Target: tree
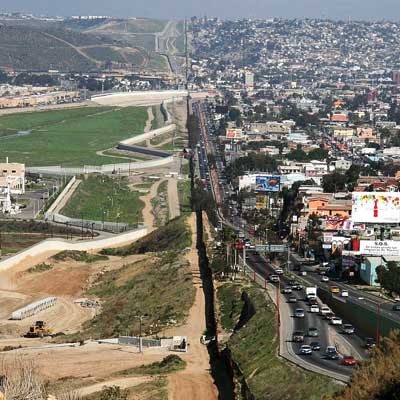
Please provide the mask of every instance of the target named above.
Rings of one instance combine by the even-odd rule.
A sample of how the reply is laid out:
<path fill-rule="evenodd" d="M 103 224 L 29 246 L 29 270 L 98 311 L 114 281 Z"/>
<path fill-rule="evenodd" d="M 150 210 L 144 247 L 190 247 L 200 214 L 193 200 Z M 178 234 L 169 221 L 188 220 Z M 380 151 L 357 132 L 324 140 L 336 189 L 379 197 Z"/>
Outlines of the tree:
<path fill-rule="evenodd" d="M 390 293 L 390 295 L 395 294 L 400 294 L 400 267 L 399 263 L 393 261 L 389 261 L 386 267 L 382 265 L 377 268 L 378 281 L 382 287 Z"/>
<path fill-rule="evenodd" d="M 322 184 L 324 192 L 329 193 L 334 193 L 340 190 L 344 190 L 346 187 L 346 176 L 343 174 L 336 172 L 331 173 L 333 174 L 328 174 L 323 176 Z"/>
<path fill-rule="evenodd" d="M 341 392 L 330 398 L 332 400 L 398 400 L 400 387 L 400 331 L 393 331 L 389 337 L 382 339 L 380 345 L 375 348 L 371 353 L 369 358 L 361 364 L 361 366 L 354 371 L 351 380 L 350 385 Z"/>
<path fill-rule="evenodd" d="M 228 115 L 230 120 L 232 121 L 236 121 L 241 118 L 241 113 L 239 109 L 233 107 L 229 110 Z"/>

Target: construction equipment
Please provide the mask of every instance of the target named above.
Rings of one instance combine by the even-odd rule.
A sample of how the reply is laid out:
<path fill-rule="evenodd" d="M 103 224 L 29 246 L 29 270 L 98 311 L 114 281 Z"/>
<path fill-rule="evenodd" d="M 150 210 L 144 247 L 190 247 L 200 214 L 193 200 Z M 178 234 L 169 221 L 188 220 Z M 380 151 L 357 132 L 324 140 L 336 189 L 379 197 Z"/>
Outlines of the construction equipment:
<path fill-rule="evenodd" d="M 25 336 L 25 337 L 30 338 L 36 338 L 40 337 L 41 338 L 46 336 L 50 336 L 52 335 L 52 331 L 51 330 L 47 325 L 45 321 L 36 321 L 34 326 L 31 326 Z"/>

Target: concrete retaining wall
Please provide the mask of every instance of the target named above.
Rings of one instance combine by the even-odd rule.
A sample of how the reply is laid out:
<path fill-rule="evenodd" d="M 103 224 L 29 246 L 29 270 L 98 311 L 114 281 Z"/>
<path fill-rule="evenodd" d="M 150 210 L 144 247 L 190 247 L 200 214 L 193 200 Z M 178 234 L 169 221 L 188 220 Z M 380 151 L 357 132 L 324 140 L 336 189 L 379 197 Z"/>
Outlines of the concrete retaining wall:
<path fill-rule="evenodd" d="M 91 100 L 94 102 L 101 105 L 106 105 L 127 106 L 136 104 L 139 105 L 143 104 L 150 105 L 160 104 L 159 103 L 164 100 L 171 100 L 175 98 L 184 98 L 188 96 L 188 90 L 167 90 L 163 91 L 139 91 L 119 93 L 115 93 L 91 96 Z"/>
<path fill-rule="evenodd" d="M 149 139 L 152 139 L 156 137 L 170 132 L 177 128 L 175 124 L 170 124 L 170 125 L 144 133 L 128 139 L 119 142 L 119 144 L 127 145 L 131 145 L 139 143 Z"/>
<path fill-rule="evenodd" d="M 130 225 L 126 223 L 120 222 L 113 222 L 89 220 L 77 218 L 72 218 L 56 213 L 51 213 L 47 212 L 45 216 L 46 221 L 51 221 L 56 223 L 63 224 L 80 228 L 90 232 L 92 230 L 109 232 L 116 233 L 120 233 L 125 232 L 130 229 Z"/>
<path fill-rule="evenodd" d="M 150 147 L 146 147 L 134 145 L 125 145 L 121 143 L 117 145 L 117 149 L 126 151 L 130 151 L 136 153 L 158 157 L 162 158 L 166 158 L 171 156 L 171 153 L 168 152 L 160 149 Z"/>
<path fill-rule="evenodd" d="M 41 242 L 0 262 L 0 270 L 7 270 L 22 262 L 29 257 L 30 258 L 38 256 L 44 253 L 68 250 L 87 251 L 96 250 L 109 247 L 118 247 L 139 239 L 147 235 L 148 231 L 147 227 L 127 232 L 122 234 L 100 239 L 79 241 L 70 241 L 58 239 L 48 239 Z"/>
<path fill-rule="evenodd" d="M 26 168 L 27 172 L 48 175 L 57 175 L 61 176 L 68 175 L 74 175 L 95 173 L 104 174 L 108 174 L 120 172 L 125 172 L 150 168 L 155 168 L 170 164 L 174 161 L 173 155 L 165 158 L 140 162 L 122 163 L 97 166 L 71 167 L 54 166 L 38 167 L 30 167 Z"/>
<path fill-rule="evenodd" d="M 49 208 L 47 212 L 46 211 L 46 215 L 49 213 L 53 213 L 54 211 L 67 194 L 76 180 L 76 178 L 74 175 L 63 190 Z"/>

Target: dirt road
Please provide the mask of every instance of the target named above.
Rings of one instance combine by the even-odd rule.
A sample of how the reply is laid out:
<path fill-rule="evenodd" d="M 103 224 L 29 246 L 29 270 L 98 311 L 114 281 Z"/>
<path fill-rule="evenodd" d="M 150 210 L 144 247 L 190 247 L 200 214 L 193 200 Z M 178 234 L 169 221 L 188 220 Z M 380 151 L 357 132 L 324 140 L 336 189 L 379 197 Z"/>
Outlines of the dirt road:
<path fill-rule="evenodd" d="M 162 179 L 154 183 L 154 184 L 151 188 L 150 192 L 143 196 L 140 196 L 140 200 L 142 200 L 143 201 L 145 205 L 142 211 L 142 215 L 144 224 L 148 227 L 148 231 L 149 233 L 155 229 L 155 218 L 153 213 L 152 212 L 153 208 L 151 202 L 152 199 L 156 196 L 157 196 L 157 192 L 159 185 L 166 179 Z"/>
<path fill-rule="evenodd" d="M 106 386 L 110 387 L 113 386 L 117 386 L 121 388 L 121 389 L 125 389 L 131 387 L 136 386 L 145 382 L 149 382 L 155 378 L 151 376 L 134 376 L 136 377 L 123 378 L 110 380 L 88 386 L 81 389 L 77 390 L 80 396 L 87 396 L 94 393 L 99 392 Z"/>
<path fill-rule="evenodd" d="M 185 370 L 169 376 L 169 383 L 168 388 L 170 400 L 213 400 L 218 398 L 218 394 L 217 389 L 213 382 L 210 372 L 209 357 L 206 347 L 200 343 L 200 338 L 206 328 L 204 311 L 205 309 L 205 302 L 200 275 L 196 245 L 196 225 L 195 214 L 192 214 L 188 220 L 192 231 L 192 245 L 191 250 L 186 257 L 191 265 L 193 283 L 196 290 L 195 300 L 190 312 L 188 319 L 184 325 L 167 331 L 165 335 L 180 335 L 187 336 L 190 344 L 188 353 L 182 356 L 187 361 L 187 366 Z"/>
<path fill-rule="evenodd" d="M 168 198 L 169 214 L 169 218 L 170 220 L 180 216 L 180 208 L 178 191 L 177 184 L 177 179 L 175 178 L 172 178 L 168 179 Z"/>

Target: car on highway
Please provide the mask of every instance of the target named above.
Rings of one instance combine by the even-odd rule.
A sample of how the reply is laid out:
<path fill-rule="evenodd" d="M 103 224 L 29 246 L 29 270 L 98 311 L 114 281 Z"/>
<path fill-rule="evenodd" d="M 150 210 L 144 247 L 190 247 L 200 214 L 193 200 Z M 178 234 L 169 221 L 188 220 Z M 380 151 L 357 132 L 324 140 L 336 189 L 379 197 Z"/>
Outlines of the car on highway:
<path fill-rule="evenodd" d="M 296 296 L 292 295 L 290 297 L 289 295 L 288 302 L 289 303 L 296 303 L 297 301 L 297 300 Z"/>
<path fill-rule="evenodd" d="M 349 293 L 348 290 L 342 290 L 340 294 L 342 298 L 343 297 L 349 297 Z"/>
<path fill-rule="evenodd" d="M 299 354 L 302 355 L 311 355 L 312 353 L 312 349 L 310 345 L 302 345 L 299 350 Z"/>
<path fill-rule="evenodd" d="M 318 305 L 312 304 L 314 305 L 311 305 L 310 309 L 310 313 L 319 313 L 320 310 Z"/>
<path fill-rule="evenodd" d="M 309 298 L 308 302 L 309 306 L 316 305 L 318 305 L 318 302 L 316 297 L 313 297 Z"/>
<path fill-rule="evenodd" d="M 355 327 L 354 329 L 353 325 L 349 324 L 343 324 L 342 327 L 342 333 L 347 334 L 354 334 L 355 332 Z"/>
<path fill-rule="evenodd" d="M 284 272 L 282 268 L 277 268 L 276 270 L 275 268 L 275 273 L 279 275 L 282 275 Z"/>
<path fill-rule="evenodd" d="M 397 312 L 400 311 L 400 304 L 395 304 L 394 306 L 393 304 L 392 310 Z"/>
<path fill-rule="evenodd" d="M 339 359 L 339 355 L 335 346 L 327 346 L 325 353 L 325 358 L 329 360 L 337 360 Z"/>
<path fill-rule="evenodd" d="M 339 317 L 335 316 L 330 320 L 330 324 L 335 325 L 342 325 L 342 319 Z"/>
<path fill-rule="evenodd" d="M 329 277 L 325 275 L 323 275 L 321 279 L 321 282 L 328 282 L 329 281 Z"/>
<path fill-rule="evenodd" d="M 334 313 L 332 313 L 331 311 L 329 312 L 325 314 L 324 314 L 323 318 L 329 321 L 334 317 L 335 317 Z"/>
<path fill-rule="evenodd" d="M 319 336 L 319 332 L 317 328 L 313 327 L 310 327 L 307 332 L 307 336 L 312 337 L 317 337 Z"/>
<path fill-rule="evenodd" d="M 327 306 L 323 306 L 321 307 L 320 308 L 320 315 L 324 316 L 331 312 L 330 308 Z"/>
<path fill-rule="evenodd" d="M 291 294 L 292 292 L 292 288 L 288 286 L 284 288 L 280 291 L 284 294 Z"/>
<path fill-rule="evenodd" d="M 292 291 L 293 290 L 301 291 L 303 288 L 304 287 L 300 284 L 296 284 L 298 285 L 293 285 L 292 287 Z"/>
<path fill-rule="evenodd" d="M 376 343 L 375 339 L 371 337 L 366 337 L 364 341 L 364 346 L 366 349 L 370 349 L 374 347 L 375 347 Z"/>
<path fill-rule="evenodd" d="M 344 356 L 342 360 L 342 364 L 346 366 L 355 366 L 357 364 L 357 360 L 352 356 Z"/>
<path fill-rule="evenodd" d="M 339 287 L 335 286 L 331 286 L 330 289 L 331 293 L 336 294 L 340 293 L 340 291 Z"/>
<path fill-rule="evenodd" d="M 294 313 L 294 317 L 299 318 L 304 318 L 305 314 L 304 309 L 302 308 L 297 308 Z"/>
<path fill-rule="evenodd" d="M 274 275 L 270 275 L 269 280 L 272 282 L 279 282 L 280 279 L 278 275 L 272 274 Z"/>
<path fill-rule="evenodd" d="M 296 343 L 300 343 L 304 342 L 304 332 L 302 331 L 294 331 L 292 335 L 292 341 Z"/>
<path fill-rule="evenodd" d="M 313 341 L 310 343 L 310 347 L 311 347 L 313 351 L 319 351 L 321 348 L 320 343 L 317 341 Z"/>

